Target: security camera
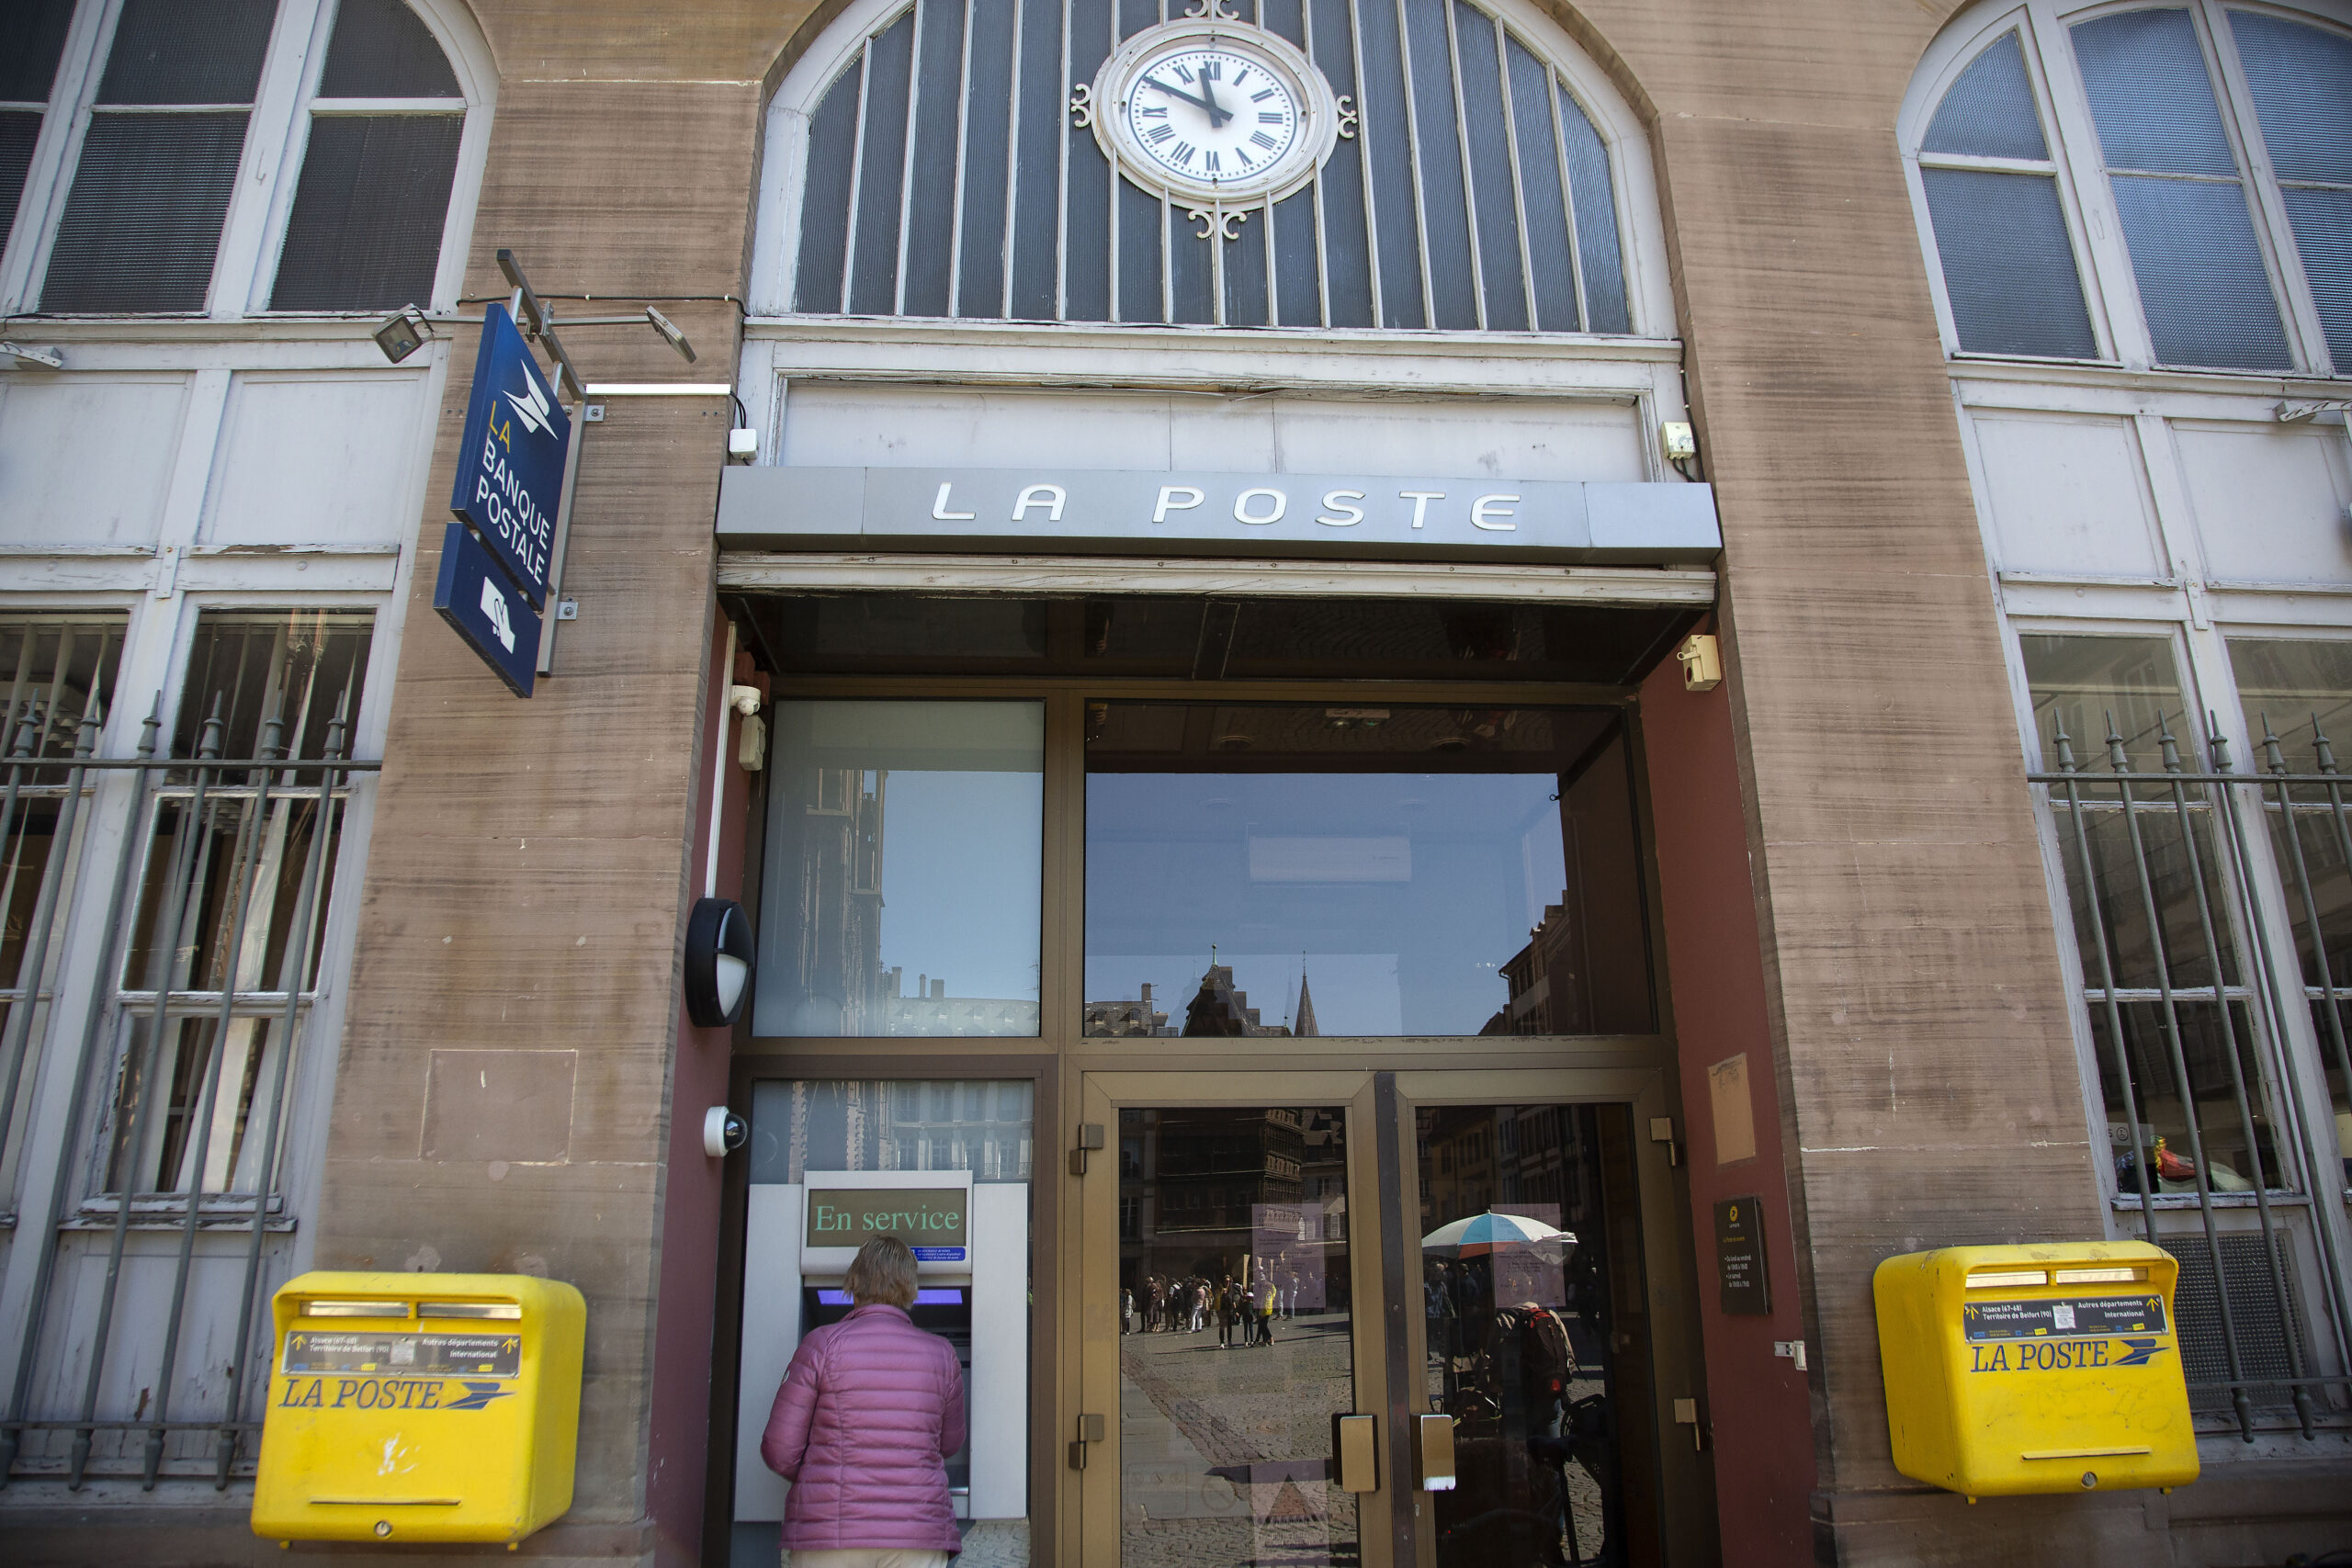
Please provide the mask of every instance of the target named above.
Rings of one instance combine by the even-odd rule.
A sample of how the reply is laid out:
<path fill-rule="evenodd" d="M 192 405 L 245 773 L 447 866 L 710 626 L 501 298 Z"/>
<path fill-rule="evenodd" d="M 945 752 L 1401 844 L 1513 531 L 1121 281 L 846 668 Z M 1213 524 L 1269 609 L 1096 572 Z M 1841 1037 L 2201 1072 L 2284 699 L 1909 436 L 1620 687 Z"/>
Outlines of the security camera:
<path fill-rule="evenodd" d="M 757 715 L 763 705 L 762 695 L 756 687 L 743 684 L 733 684 L 730 691 L 730 704 L 737 713 L 746 717 Z"/>
<path fill-rule="evenodd" d="M 724 1105 L 710 1107 L 707 1112 L 704 1126 L 703 1142 L 706 1154 L 711 1158 L 722 1158 L 743 1146 L 748 1139 L 748 1123 L 739 1115 Z"/>

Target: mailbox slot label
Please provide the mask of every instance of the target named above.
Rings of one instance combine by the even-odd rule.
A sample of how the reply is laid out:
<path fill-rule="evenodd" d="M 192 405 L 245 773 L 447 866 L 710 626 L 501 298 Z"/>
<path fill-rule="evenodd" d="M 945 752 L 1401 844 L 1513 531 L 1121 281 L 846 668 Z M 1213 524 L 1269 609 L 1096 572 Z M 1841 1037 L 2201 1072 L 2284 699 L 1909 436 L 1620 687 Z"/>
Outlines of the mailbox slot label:
<path fill-rule="evenodd" d="M 522 1341 L 521 1335 L 412 1333 L 320 1333 L 304 1331 L 287 1336 L 282 1369 L 285 1373 L 320 1375 L 370 1373 L 424 1377 L 447 1376 L 511 1379 L 518 1375 Z"/>
<path fill-rule="evenodd" d="M 1962 1308 L 1966 1340 L 1983 1342 L 2039 1337 L 2095 1337 L 2126 1334 L 2165 1333 L 2167 1327 L 2162 1296 L 2144 1296 L 1983 1302 L 1965 1303 Z"/>

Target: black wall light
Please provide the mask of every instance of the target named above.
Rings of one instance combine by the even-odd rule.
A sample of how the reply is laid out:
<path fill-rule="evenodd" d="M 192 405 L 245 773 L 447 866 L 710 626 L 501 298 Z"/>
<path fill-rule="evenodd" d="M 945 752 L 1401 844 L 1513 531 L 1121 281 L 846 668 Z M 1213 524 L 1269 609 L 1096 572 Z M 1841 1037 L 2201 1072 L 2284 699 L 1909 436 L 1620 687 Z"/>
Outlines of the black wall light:
<path fill-rule="evenodd" d="M 690 917 L 684 955 L 684 989 L 690 1021 L 699 1028 L 730 1025 L 740 1013 L 751 976 L 754 951 L 750 921 L 741 907 L 732 900 L 707 897 L 696 901 Z"/>

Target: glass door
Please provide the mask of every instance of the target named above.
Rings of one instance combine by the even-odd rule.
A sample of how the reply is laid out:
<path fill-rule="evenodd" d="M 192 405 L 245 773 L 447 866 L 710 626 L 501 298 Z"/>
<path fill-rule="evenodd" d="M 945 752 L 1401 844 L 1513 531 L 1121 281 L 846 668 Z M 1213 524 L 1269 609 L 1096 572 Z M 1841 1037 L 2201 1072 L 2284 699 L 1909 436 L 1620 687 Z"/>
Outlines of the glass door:
<path fill-rule="evenodd" d="M 1619 1566 L 1657 1561 L 1649 1326 L 1628 1105 L 1527 1102 L 1414 1105 L 1411 1183 L 1417 1191 L 1420 1345 L 1416 1363 L 1416 1414 L 1451 1417 L 1452 1485 L 1429 1493 L 1421 1517 L 1422 1559 L 1439 1568 L 1550 1568 L 1556 1564 Z"/>
<path fill-rule="evenodd" d="M 1385 1480 L 1375 1436 L 1381 1314 L 1360 1309 L 1380 1294 L 1351 1223 L 1376 1180 L 1363 1074 L 1089 1074 L 1088 1116 L 1110 1134 L 1084 1190 L 1086 1297 L 1083 1393 L 1069 1455 L 1084 1495 L 1086 1561 L 1131 1568 L 1351 1568 L 1391 1561 L 1384 1541 L 1367 1551 L 1364 1535 L 1387 1528 L 1370 1494 Z"/>

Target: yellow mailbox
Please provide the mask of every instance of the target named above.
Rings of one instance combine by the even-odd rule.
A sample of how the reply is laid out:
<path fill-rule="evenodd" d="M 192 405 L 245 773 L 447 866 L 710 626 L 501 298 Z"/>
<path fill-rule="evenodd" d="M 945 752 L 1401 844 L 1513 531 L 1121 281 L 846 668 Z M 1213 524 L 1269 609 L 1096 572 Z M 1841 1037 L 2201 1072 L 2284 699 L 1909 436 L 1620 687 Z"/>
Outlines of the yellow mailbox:
<path fill-rule="evenodd" d="M 2145 1242 L 1950 1247 L 1887 1258 L 1874 1272 L 1876 1308 L 1894 1464 L 1902 1473 L 1970 1496 L 2169 1486 L 2194 1482 L 2200 1471 L 2171 1307 L 2178 1266 L 2169 1254 Z"/>
<path fill-rule="evenodd" d="M 584 1303 L 570 1284 L 515 1275 L 311 1272 L 288 1282 L 273 1299 L 276 1350 L 251 1521 L 256 1535 L 278 1540 L 516 1542 L 563 1513 L 571 1501 L 583 1346 Z"/>

